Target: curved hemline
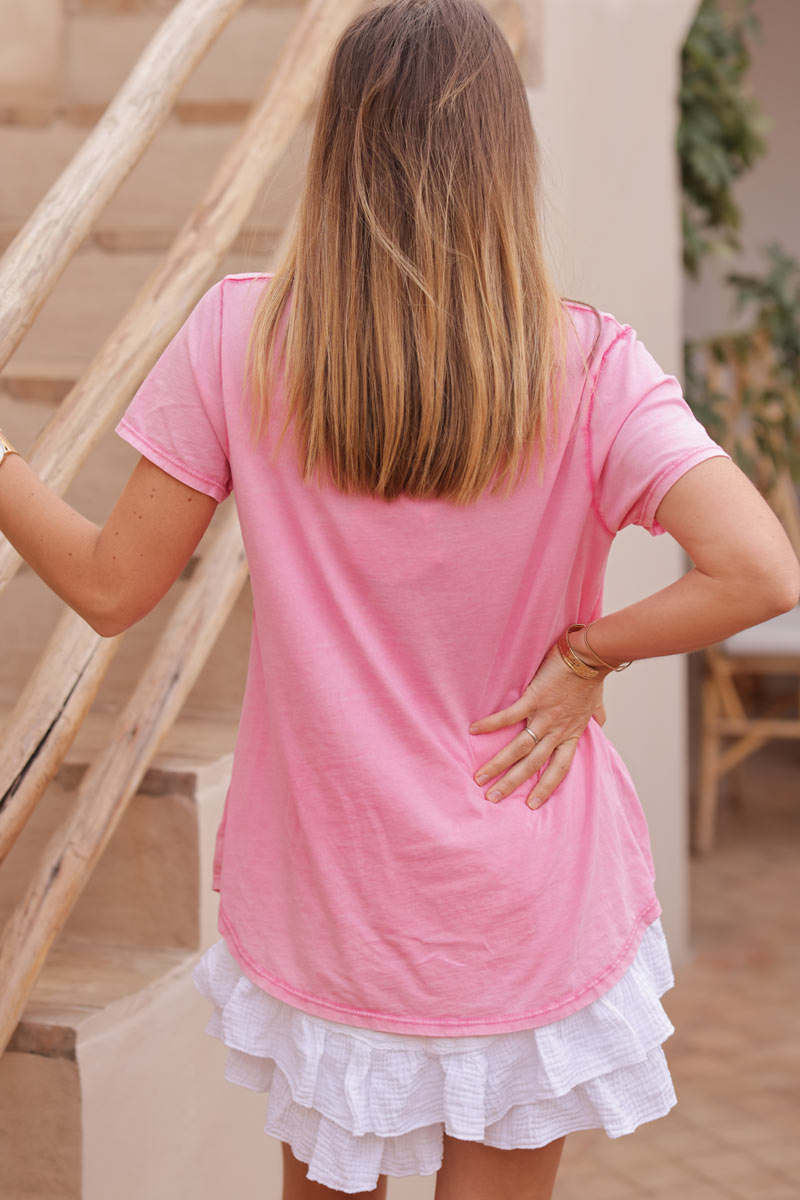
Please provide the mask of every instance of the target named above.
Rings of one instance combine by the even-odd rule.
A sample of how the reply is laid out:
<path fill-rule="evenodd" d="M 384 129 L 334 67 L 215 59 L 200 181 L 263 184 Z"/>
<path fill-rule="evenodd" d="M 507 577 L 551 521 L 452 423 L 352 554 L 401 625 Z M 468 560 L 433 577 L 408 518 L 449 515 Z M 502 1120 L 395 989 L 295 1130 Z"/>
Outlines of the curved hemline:
<path fill-rule="evenodd" d="M 610 965 L 578 992 L 555 1004 L 525 1014 L 464 1020 L 406 1017 L 396 1014 L 384 1014 L 374 1010 L 356 1009 L 342 1003 L 327 1001 L 301 992 L 266 972 L 255 963 L 241 944 L 220 900 L 218 927 L 220 934 L 226 939 L 231 953 L 244 973 L 263 990 L 274 997 L 310 1015 L 358 1027 L 399 1034 L 417 1034 L 429 1037 L 478 1036 L 514 1032 L 546 1025 L 577 1012 L 605 993 L 622 977 L 638 951 L 645 929 L 661 915 L 663 909 L 655 896 L 637 919 L 624 946 Z"/>

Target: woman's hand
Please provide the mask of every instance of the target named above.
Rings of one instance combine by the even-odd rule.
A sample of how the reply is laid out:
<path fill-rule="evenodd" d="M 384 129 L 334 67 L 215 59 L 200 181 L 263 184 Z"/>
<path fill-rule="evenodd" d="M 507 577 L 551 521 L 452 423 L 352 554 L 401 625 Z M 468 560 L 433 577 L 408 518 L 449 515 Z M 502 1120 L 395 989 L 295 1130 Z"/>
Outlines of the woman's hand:
<path fill-rule="evenodd" d="M 533 809 L 540 807 L 567 775 L 580 737 L 593 716 L 602 726 L 606 717 L 603 701 L 604 672 L 589 680 L 582 679 L 567 667 L 555 645 L 548 653 L 518 701 L 509 707 L 475 722 L 469 732 L 477 734 L 494 731 L 524 720 L 537 736 L 537 742 L 524 730 L 475 772 L 475 782 L 481 785 L 506 772 L 492 787 L 486 798 L 495 802 L 505 797 L 548 764 L 525 802 Z"/>

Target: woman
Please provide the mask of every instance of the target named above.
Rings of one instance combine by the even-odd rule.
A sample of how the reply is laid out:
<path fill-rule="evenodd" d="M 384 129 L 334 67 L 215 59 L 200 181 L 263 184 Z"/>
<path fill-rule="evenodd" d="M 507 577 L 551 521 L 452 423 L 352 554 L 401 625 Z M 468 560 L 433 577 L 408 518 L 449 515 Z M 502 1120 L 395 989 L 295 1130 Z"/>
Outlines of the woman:
<path fill-rule="evenodd" d="M 0 468 L 1 528 L 40 576 L 103 635 L 115 635 L 146 615 L 180 575 L 220 501 L 235 493 L 252 578 L 254 621 L 249 673 L 231 781 L 213 860 L 222 936 L 195 968 L 195 984 L 216 1006 L 207 1030 L 228 1044 L 227 1078 L 270 1095 L 266 1129 L 284 1143 L 284 1200 L 309 1200 L 336 1192 L 385 1197 L 386 1176 L 437 1172 L 436 1200 L 549 1198 L 567 1132 L 600 1126 L 614 1138 L 666 1113 L 676 1101 L 661 1045 L 673 1030 L 658 998 L 673 984 L 644 817 L 627 772 L 601 728 L 603 678 L 634 660 L 695 650 L 794 606 L 800 570 L 777 521 L 749 483 L 691 416 L 675 379 L 663 373 L 627 324 L 557 296 L 545 265 L 540 234 L 536 147 L 523 85 L 507 43 L 477 0 L 390 0 L 363 12 L 340 37 L 324 84 L 301 209 L 290 249 L 275 274 L 231 275 L 208 289 L 138 391 L 117 430 L 143 454 L 105 526 L 99 530 L 47 490 L 18 456 L 7 454 Z M 604 568 L 615 532 L 631 523 L 674 536 L 696 564 L 680 581 L 618 612 L 600 616 Z"/>

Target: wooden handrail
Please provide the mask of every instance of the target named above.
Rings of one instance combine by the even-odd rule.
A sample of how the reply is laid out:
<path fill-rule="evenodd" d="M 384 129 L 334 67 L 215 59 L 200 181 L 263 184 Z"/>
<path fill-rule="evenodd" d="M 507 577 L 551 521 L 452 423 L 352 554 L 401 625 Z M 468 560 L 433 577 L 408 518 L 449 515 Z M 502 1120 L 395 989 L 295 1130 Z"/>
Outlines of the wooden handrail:
<path fill-rule="evenodd" d="M 74 254 L 100 214 L 164 123 L 186 79 L 228 22 L 243 5 L 244 0 L 181 0 L 166 18 L 99 122 L 7 249 L 0 264 L 0 369 L 4 366 L 27 331 Z"/>
<path fill-rule="evenodd" d="M 0 941 L 0 1054 L 4 1050 L 20 1018 L 52 942 L 63 925 L 132 798 L 156 748 L 176 718 L 224 624 L 248 575 L 235 507 L 231 504 L 216 534 L 170 618 L 136 688 L 114 726 L 105 748 L 90 766 L 75 796 L 70 817 L 52 834 L 23 897 L 5 924 Z"/>
<path fill-rule="evenodd" d="M 66 755 L 120 644 L 120 638 L 101 639 L 80 616 L 68 609 L 58 623 L 11 715 L 4 725 L 0 742 L 0 864 L 9 851 Z M 54 677 L 60 680 L 66 691 L 54 694 L 52 684 Z"/>

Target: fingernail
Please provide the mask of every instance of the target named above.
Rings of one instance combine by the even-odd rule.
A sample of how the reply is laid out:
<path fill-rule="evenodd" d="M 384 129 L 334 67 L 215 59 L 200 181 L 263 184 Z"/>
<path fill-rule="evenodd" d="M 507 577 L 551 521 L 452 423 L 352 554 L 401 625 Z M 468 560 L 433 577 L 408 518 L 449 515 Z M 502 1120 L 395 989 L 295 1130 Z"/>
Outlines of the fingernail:
<path fill-rule="evenodd" d="M 475 734 L 479 731 L 477 725 L 471 725 L 469 731 L 471 734 Z"/>
<path fill-rule="evenodd" d="M 481 774 L 476 777 L 476 782 L 479 786 L 484 784 L 489 780 L 489 776 L 485 774 Z"/>
<path fill-rule="evenodd" d="M 532 810 L 538 808 L 540 803 L 539 799 L 535 797 L 529 797 L 526 802 L 527 806 Z"/>
<path fill-rule="evenodd" d="M 487 799 L 493 803 L 498 801 L 501 797 L 501 792 L 497 791 L 487 793 Z"/>

